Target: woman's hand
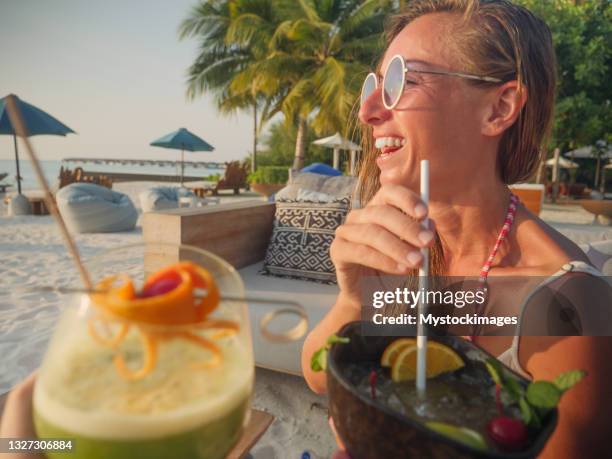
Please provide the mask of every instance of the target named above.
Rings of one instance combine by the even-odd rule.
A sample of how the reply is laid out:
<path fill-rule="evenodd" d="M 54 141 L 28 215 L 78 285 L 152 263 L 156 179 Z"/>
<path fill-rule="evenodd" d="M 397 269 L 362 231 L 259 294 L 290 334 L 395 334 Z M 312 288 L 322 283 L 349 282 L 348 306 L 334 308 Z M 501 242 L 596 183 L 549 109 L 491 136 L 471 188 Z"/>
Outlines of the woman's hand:
<path fill-rule="evenodd" d="M 370 270 L 375 270 L 398 275 L 405 274 L 409 269 L 418 267 L 422 261 L 420 248 L 430 245 L 434 237 L 433 232 L 423 226 L 421 222 L 427 215 L 427 208 L 418 195 L 405 187 L 394 185 L 386 185 L 381 187 L 365 208 L 352 210 L 348 215 L 344 224 L 337 228 L 335 238 L 330 249 L 331 258 L 335 266 L 338 283 L 342 298 L 354 304 L 360 304 L 358 278 Z"/>
<path fill-rule="evenodd" d="M 31 439 L 36 437 L 32 418 L 32 399 L 36 375 L 37 374 L 33 373 L 31 375 L 12 389 L 7 398 L 0 426 L 0 438 L 18 438 Z M 6 459 L 35 459 L 42 458 L 42 455 L 31 453 L 13 453 L 1 457 L 6 457 Z"/>

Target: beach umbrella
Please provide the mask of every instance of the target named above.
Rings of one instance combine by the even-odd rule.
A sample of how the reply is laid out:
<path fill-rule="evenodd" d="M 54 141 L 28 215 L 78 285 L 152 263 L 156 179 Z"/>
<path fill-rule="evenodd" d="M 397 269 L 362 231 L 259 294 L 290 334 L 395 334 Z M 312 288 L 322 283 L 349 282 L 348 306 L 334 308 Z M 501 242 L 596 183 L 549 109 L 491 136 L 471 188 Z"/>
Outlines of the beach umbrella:
<path fill-rule="evenodd" d="M 559 168 L 568 169 L 574 169 L 579 167 L 580 166 L 576 163 L 565 158 L 561 157 L 559 157 L 558 162 L 558 166 Z M 546 166 L 550 167 L 554 167 L 555 163 L 555 158 L 550 158 L 545 162 Z"/>
<path fill-rule="evenodd" d="M 184 128 L 177 129 L 178 130 L 164 136 L 150 143 L 151 146 L 156 146 L 165 148 L 181 150 L 181 185 L 183 184 L 184 168 L 184 152 L 187 151 L 191 152 L 202 151 L 210 152 L 215 148 L 202 139 Z"/>
<path fill-rule="evenodd" d="M 10 121 L 6 106 L 7 99 L 12 97 L 18 106 L 22 116 L 28 136 L 43 135 L 58 135 L 63 136 L 75 132 L 55 118 L 42 110 L 20 99 L 15 94 L 10 94 L 0 100 L 0 135 L 12 135 L 14 140 L 14 146 L 17 176 L 18 193 L 21 194 L 21 181 L 19 165 L 19 157 L 15 131 Z"/>
<path fill-rule="evenodd" d="M 360 146 L 349 140 L 344 138 L 338 132 L 331 136 L 319 139 L 313 142 L 314 144 L 327 147 L 333 149 L 333 166 L 335 169 L 339 169 L 339 154 L 340 150 L 351 150 L 351 171 L 354 171 L 355 153 L 353 153 L 361 150 Z"/>

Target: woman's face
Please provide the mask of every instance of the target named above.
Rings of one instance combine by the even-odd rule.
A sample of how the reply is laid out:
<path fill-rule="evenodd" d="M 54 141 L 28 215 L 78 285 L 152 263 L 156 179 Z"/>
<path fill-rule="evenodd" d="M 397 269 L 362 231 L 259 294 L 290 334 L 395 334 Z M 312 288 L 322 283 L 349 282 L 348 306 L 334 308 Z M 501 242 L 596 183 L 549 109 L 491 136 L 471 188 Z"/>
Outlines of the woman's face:
<path fill-rule="evenodd" d="M 374 140 L 384 138 L 401 138 L 403 146 L 377 148 L 377 164 L 380 169 L 380 184 L 400 184 L 415 190 L 419 187 L 419 163 L 421 159 L 429 159 L 432 194 L 441 195 L 444 190 L 451 192 L 462 186 L 468 186 L 484 172 L 493 173 L 495 165 L 495 151 L 491 152 L 490 140 L 481 134 L 483 117 L 486 111 L 487 91 L 470 84 L 463 79 L 451 76 L 407 73 L 404 92 L 396 107 L 392 110 L 386 109 L 382 103 L 380 86 L 363 104 L 359 113 L 360 120 L 372 126 Z M 451 14 L 437 13 L 423 16 L 413 21 L 390 43 L 380 67 L 382 73 L 394 55 L 398 54 L 404 57 L 409 67 L 422 70 L 466 71 L 458 56 L 452 50 L 452 26 L 457 19 Z"/>

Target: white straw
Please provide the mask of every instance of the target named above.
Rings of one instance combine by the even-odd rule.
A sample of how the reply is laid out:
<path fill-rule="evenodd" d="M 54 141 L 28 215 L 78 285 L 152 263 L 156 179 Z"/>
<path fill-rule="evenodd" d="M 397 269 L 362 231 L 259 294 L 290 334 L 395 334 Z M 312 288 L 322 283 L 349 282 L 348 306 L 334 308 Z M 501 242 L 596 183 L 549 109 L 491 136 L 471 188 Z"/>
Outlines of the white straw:
<path fill-rule="evenodd" d="M 427 312 L 427 304 L 424 299 L 428 288 L 429 256 L 429 249 L 426 247 L 421 249 L 423 260 L 422 266 L 419 270 L 419 291 L 423 293 L 420 298 L 417 310 L 417 370 L 416 387 L 418 392 L 422 394 L 426 391 L 427 347 L 427 339 L 421 319 Z M 429 204 L 429 160 L 421 160 L 420 166 L 420 189 L 421 199 L 427 207 Z M 423 220 L 423 226 L 428 227 L 428 217 Z"/>

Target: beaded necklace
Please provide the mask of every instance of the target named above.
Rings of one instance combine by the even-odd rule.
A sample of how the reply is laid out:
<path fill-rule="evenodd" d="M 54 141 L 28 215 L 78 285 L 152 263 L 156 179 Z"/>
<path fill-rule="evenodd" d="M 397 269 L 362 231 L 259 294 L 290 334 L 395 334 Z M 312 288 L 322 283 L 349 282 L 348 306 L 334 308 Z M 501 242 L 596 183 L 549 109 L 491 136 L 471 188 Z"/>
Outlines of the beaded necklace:
<path fill-rule="evenodd" d="M 481 269 L 479 278 L 480 288 L 485 291 L 485 295 L 487 295 L 487 279 L 488 275 L 498 251 L 501 245 L 504 241 L 509 233 L 515 217 L 519 198 L 515 195 L 511 193 L 510 197 L 510 201 L 504 223 L 493 248 L 487 260 Z M 467 337 L 470 341 L 474 341 L 476 334 L 471 336 Z"/>

